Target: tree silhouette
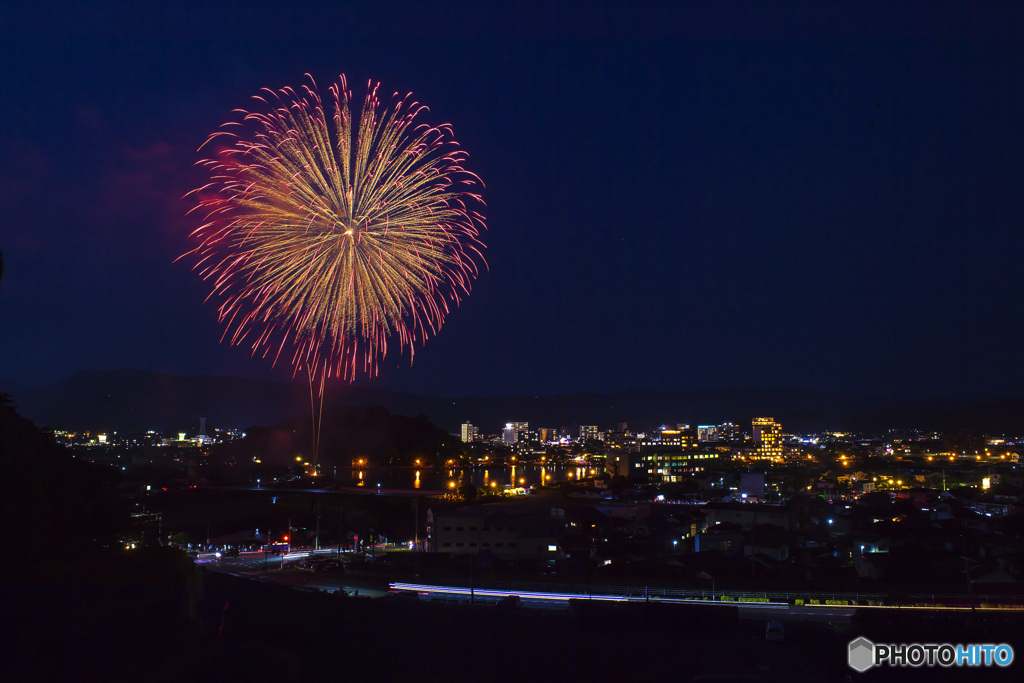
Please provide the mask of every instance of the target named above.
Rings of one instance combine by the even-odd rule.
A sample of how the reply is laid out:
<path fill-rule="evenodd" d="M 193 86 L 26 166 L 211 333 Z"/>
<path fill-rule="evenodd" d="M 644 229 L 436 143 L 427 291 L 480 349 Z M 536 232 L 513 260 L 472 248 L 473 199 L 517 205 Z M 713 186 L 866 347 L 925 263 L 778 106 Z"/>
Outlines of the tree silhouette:
<path fill-rule="evenodd" d="M 467 476 L 460 484 L 458 488 L 458 493 L 461 499 L 467 502 L 475 500 L 478 492 L 476 487 Z"/>

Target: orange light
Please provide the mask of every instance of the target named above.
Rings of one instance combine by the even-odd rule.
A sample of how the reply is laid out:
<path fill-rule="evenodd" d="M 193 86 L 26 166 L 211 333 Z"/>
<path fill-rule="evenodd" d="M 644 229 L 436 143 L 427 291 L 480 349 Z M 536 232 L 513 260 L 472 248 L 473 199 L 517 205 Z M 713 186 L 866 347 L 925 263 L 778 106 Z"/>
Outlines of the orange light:
<path fill-rule="evenodd" d="M 283 538 L 284 541 L 288 541 L 289 539 L 289 538 L 286 534 Z"/>

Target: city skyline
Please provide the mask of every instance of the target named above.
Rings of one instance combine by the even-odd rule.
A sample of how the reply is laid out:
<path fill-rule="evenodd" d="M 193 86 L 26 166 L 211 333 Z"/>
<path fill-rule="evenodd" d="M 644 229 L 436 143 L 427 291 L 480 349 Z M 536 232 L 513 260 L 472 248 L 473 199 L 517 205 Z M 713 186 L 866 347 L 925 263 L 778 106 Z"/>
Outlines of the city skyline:
<path fill-rule="evenodd" d="M 291 379 L 291 369 L 223 344 L 214 308 L 186 264 L 175 263 L 196 224 L 182 195 L 197 186 L 198 146 L 261 88 L 296 84 L 308 72 L 323 84 L 346 72 L 356 93 L 369 78 L 430 106 L 430 120 L 449 122 L 485 185 L 487 267 L 437 335 L 416 351 L 415 364 L 391 354 L 371 386 L 450 397 L 729 388 L 834 390 L 881 397 L 1019 396 L 1024 377 L 1016 340 L 1024 333 L 1019 296 L 1024 132 L 1014 114 L 1024 109 L 1024 96 L 1013 86 L 1024 65 L 1024 8 L 1006 2 L 971 8 L 957 3 L 860 7 L 656 4 L 636 12 L 600 1 L 581 11 L 524 3 L 508 7 L 444 6 L 428 12 L 410 5 L 384 16 L 371 8 L 314 7 L 285 18 L 258 1 L 240 17 L 227 9 L 141 3 L 129 8 L 54 12 L 18 6 L 4 24 L 5 90 L 13 95 L 0 135 L 3 277 L 0 287 L 0 386 L 47 384 L 89 369 L 132 368 L 176 374 Z M 359 26 L 338 40 L 335 25 Z"/>
<path fill-rule="evenodd" d="M 377 405 L 397 415 L 425 415 L 436 424 L 456 434 L 467 419 L 486 433 L 499 432 L 511 419 L 552 428 L 597 424 L 600 429 L 617 429 L 625 422 L 631 429 L 648 430 L 660 426 L 686 424 L 706 433 L 711 425 L 727 436 L 757 416 L 770 415 L 796 432 L 845 431 L 931 430 L 1007 434 L 1024 434 L 1021 418 L 1024 399 L 992 400 L 892 400 L 828 391 L 777 391 L 733 390 L 660 392 L 656 391 L 520 396 L 446 396 L 391 391 L 377 387 L 328 387 L 324 407 L 328 408 Z M 4 387 L 20 412 L 40 425 L 53 428 L 138 430 L 191 428 L 202 415 L 208 418 L 210 426 L 243 428 L 254 425 L 270 425 L 295 416 L 309 417 L 309 385 L 304 383 L 217 377 L 185 377 L 134 371 L 84 372 L 68 380 L 41 387 Z"/>

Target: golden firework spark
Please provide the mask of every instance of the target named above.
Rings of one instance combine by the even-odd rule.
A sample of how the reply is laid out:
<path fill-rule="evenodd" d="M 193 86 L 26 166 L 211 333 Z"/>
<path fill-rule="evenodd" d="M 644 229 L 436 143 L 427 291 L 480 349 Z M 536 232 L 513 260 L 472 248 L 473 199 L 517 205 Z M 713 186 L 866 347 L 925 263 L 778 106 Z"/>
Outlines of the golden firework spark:
<path fill-rule="evenodd" d="M 245 344 L 278 362 L 284 349 L 291 349 L 291 364 L 322 378 L 333 376 L 351 380 L 362 374 L 374 376 L 392 338 L 413 355 L 415 345 L 438 333 L 450 308 L 467 295 L 483 261 L 480 233 L 484 228 L 479 178 L 462 167 L 467 155 L 458 148 L 449 125 L 429 126 L 419 121 L 427 107 L 396 95 L 387 107 L 378 98 L 379 84 L 369 83 L 362 108 L 354 114 L 344 75 L 329 89 L 334 106 L 331 126 L 313 80 L 300 89 L 265 90 L 257 99 L 260 111 L 238 111 L 240 118 L 206 140 L 227 138 L 230 144 L 201 164 L 209 170 L 212 181 L 194 191 L 205 222 L 193 232 L 195 268 L 213 286 L 210 296 L 219 301 L 218 315 L 231 344 Z"/>

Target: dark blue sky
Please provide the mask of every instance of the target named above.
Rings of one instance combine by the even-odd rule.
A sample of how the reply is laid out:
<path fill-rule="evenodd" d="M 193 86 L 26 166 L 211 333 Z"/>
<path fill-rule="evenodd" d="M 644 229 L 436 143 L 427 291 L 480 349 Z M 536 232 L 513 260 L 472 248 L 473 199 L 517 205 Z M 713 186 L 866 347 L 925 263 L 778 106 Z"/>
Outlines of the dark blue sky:
<path fill-rule="evenodd" d="M 298 85 L 307 71 L 324 87 L 343 72 L 358 96 L 370 77 L 431 106 L 430 122 L 449 121 L 486 187 L 488 271 L 438 335 L 417 351 L 415 365 L 391 356 L 375 383 L 385 387 L 451 395 L 735 387 L 828 389 L 889 396 L 1019 394 L 1022 381 L 1024 173 L 1024 11 L 1020 3 L 816 3 L 773 10 L 758 2 L 668 3 L 626 10 L 617 3 L 510 3 L 505 10 L 464 3 L 292 4 L 251 2 L 204 8 L 187 3 L 24 6 L 0 18 L 0 210 L 0 247 L 6 264 L 0 297 L 0 382 L 29 384 L 57 380 L 80 370 L 128 367 L 177 373 L 288 377 L 291 371 L 219 344 L 220 332 L 203 284 L 176 257 L 188 248 L 185 193 L 201 182 L 195 149 L 259 88 Z"/>

